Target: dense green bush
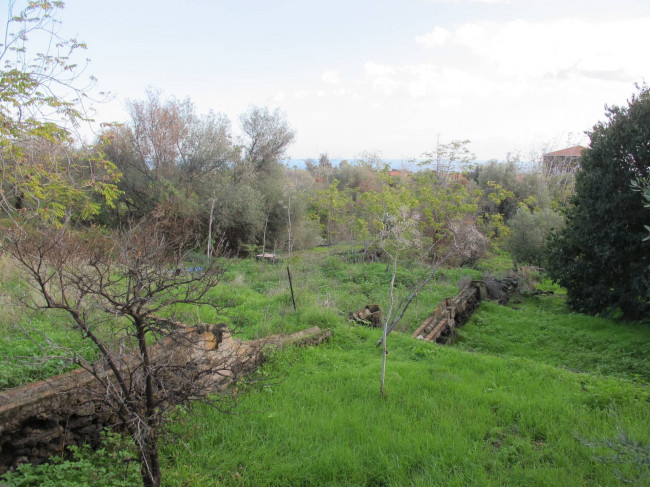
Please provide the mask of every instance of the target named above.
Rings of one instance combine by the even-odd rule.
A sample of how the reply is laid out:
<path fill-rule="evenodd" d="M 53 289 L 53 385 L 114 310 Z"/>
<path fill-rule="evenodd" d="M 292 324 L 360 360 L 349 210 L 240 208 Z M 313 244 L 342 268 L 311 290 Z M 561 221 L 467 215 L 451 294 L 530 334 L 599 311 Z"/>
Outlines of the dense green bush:
<path fill-rule="evenodd" d="M 646 234 L 647 212 L 640 197 L 631 186 L 631 181 L 650 176 L 650 89 L 643 85 L 626 106 L 607 108 L 607 121 L 597 123 L 590 134 L 590 147 L 582 153 L 580 170 L 576 178 L 576 194 L 567 214 L 567 224 L 551 241 L 548 268 L 552 277 L 568 290 L 568 303 L 575 309 L 592 313 L 617 308 L 630 317 L 644 317 L 650 309 L 650 241 L 644 241 Z"/>

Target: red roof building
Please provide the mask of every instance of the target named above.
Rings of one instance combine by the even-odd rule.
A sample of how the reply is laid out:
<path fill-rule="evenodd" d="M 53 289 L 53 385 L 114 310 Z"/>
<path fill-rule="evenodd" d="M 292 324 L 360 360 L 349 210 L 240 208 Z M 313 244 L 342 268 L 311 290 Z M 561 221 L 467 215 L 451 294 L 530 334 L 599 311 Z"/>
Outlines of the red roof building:
<path fill-rule="evenodd" d="M 544 172 L 548 174 L 575 173 L 580 166 L 579 162 L 582 152 L 587 148 L 580 145 L 544 154 L 542 160 Z"/>

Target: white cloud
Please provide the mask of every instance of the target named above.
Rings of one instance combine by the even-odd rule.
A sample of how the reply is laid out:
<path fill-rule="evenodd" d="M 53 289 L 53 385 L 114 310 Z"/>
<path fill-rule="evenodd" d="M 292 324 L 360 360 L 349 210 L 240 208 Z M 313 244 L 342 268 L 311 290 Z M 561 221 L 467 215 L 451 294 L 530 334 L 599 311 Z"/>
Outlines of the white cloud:
<path fill-rule="evenodd" d="M 364 70 L 367 75 L 372 76 L 380 77 L 381 76 L 390 76 L 395 73 L 395 69 L 389 66 L 383 65 L 369 61 L 364 66 Z"/>
<path fill-rule="evenodd" d="M 444 45 L 451 37 L 451 33 L 447 29 L 437 26 L 434 29 L 434 30 L 422 36 L 416 37 L 416 43 L 420 44 L 427 48 L 431 48 L 440 47 Z"/>
<path fill-rule="evenodd" d="M 325 83 L 330 84 L 340 84 L 342 80 L 341 72 L 332 70 L 328 70 L 328 71 L 323 72 L 321 76 L 321 80 Z"/>
<path fill-rule="evenodd" d="M 301 90 L 297 90 L 293 92 L 293 96 L 298 99 L 301 99 L 306 98 L 311 96 L 315 93 L 314 92 L 310 90 L 303 89 Z"/>
<path fill-rule="evenodd" d="M 494 75 L 545 78 L 569 77 L 640 78 L 650 71 L 650 58 L 639 54 L 640 46 L 650 44 L 650 18 L 613 21 L 592 21 L 572 19 L 544 22 L 534 22 L 519 20 L 504 23 L 488 22 L 465 23 L 443 33 L 440 27 L 416 39 L 417 43 L 432 48 L 444 44 L 466 49 L 482 63 L 481 69 L 494 70 Z"/>
<path fill-rule="evenodd" d="M 413 157 L 434 147 L 436 132 L 445 140 L 470 138 L 473 142 L 472 147 L 481 159 L 504 156 L 509 150 L 527 153 L 534 147 L 550 141 L 562 141 L 568 132 L 582 133 L 603 117 L 603 104 L 622 104 L 634 89 L 634 84 L 650 73 L 650 57 L 644 55 L 643 47 L 650 44 L 650 17 L 624 20 L 592 21 L 584 19 L 563 19 L 548 21 L 469 22 L 451 26 L 438 26 L 429 33 L 416 38 L 416 43 L 431 50 L 406 54 L 425 56 L 408 63 L 385 63 L 378 57 L 363 64 L 360 75 L 342 77 L 336 72 L 321 76 L 321 81 L 338 81 L 328 88 L 297 91 L 282 101 L 289 114 L 302 122 L 301 129 L 308 135 L 328 134 L 329 139 L 319 138 L 323 145 L 332 144 L 348 155 L 368 147 L 380 148 L 388 157 L 398 157 L 406 151 Z M 345 113 L 345 123 L 341 122 L 341 113 Z M 354 73 L 353 66 L 345 73 Z"/>
<path fill-rule="evenodd" d="M 395 77 L 398 73 L 398 69 L 394 67 L 379 64 L 372 62 L 367 62 L 364 66 L 364 71 L 368 80 L 370 81 L 372 88 L 386 95 L 393 95 L 400 87 L 400 82 Z"/>
<path fill-rule="evenodd" d="M 353 93 L 349 90 L 345 88 L 341 88 L 333 91 L 332 94 L 336 96 L 343 96 L 348 95 Z"/>

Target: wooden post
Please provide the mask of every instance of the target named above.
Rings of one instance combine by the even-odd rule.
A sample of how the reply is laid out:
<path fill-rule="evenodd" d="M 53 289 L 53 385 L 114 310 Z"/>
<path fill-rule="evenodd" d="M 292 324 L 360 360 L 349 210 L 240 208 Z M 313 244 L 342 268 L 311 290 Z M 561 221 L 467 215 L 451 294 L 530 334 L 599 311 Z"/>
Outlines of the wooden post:
<path fill-rule="evenodd" d="M 290 287 L 292 300 L 294 309 L 295 312 L 296 310 L 296 305 L 292 283 L 292 278 L 289 265 L 287 265 L 287 270 Z"/>

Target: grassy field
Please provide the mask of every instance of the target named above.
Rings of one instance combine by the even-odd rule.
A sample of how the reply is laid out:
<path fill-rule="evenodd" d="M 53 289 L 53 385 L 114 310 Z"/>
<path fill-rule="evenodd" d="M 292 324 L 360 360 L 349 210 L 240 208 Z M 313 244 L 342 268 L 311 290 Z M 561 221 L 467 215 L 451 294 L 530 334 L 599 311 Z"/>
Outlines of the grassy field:
<path fill-rule="evenodd" d="M 293 260 L 292 271 L 297 311 L 293 311 L 286 266 L 258 263 L 251 259 L 236 259 L 226 263 L 227 269 L 223 284 L 210 291 L 209 299 L 224 306 L 219 314 L 208 308 L 180 305 L 168 312 L 169 316 L 191 325 L 199 321 L 206 323 L 225 322 L 242 339 L 258 338 L 275 333 L 289 333 L 314 325 L 329 327 L 346 321 L 348 313 L 363 308 L 366 304 L 377 303 L 387 309 L 388 286 L 391 276 L 384 263 L 350 264 L 345 255 L 331 255 L 331 250 L 320 249 L 311 252 L 297 253 Z M 0 272 L 3 278 L 0 284 L 0 295 L 3 305 L 0 309 L 0 356 L 4 357 L 0 365 L 0 390 L 41 379 L 71 369 L 70 356 L 72 352 L 80 353 L 89 358 L 94 354 L 93 346 L 68 327 L 68 317 L 62 314 L 37 312 L 25 309 L 17 299 L 31 292 L 18 272 L 5 258 L 0 263 Z M 479 277 L 481 272 L 469 269 L 444 269 L 439 272 L 435 285 L 420 293 L 400 326 L 402 330 L 414 329 L 440 300 L 456 293 L 458 282 L 465 276 Z M 399 269 L 395 286 L 398 295 L 419 277 L 424 268 L 418 265 L 408 264 Z"/>
<path fill-rule="evenodd" d="M 365 486 L 440 485 L 577 485 L 624 485 L 626 480 L 650 483 L 648 465 L 650 453 L 650 368 L 646 363 L 650 346 L 650 327 L 576 314 L 566 309 L 562 295 L 513 298 L 507 307 L 484 302 L 470 322 L 461 329 L 458 342 L 449 348 L 414 340 L 409 335 L 444 297 L 455 294 L 462 279 L 480 277 L 483 271 L 504 269 L 508 256 L 500 251 L 474 269 L 441 269 L 433 283 L 418 296 L 400 326 L 401 331 L 390 336 L 386 399 L 379 396 L 381 353 L 375 346 L 381 330 L 363 328 L 348 322 L 347 314 L 373 302 L 386 309 L 390 274 L 383 263 L 350 263 L 348 254 L 325 249 L 297 254 L 292 266 L 298 311 L 293 311 L 285 266 L 243 260 L 231 262 L 224 284 L 212 291 L 212 299 L 229 304 L 217 317 L 190 307 L 177 307 L 173 315 L 187 322 L 221 320 L 238 329 L 241 338 L 255 338 L 272 333 L 289 332 L 315 325 L 334 329 L 331 342 L 314 348 L 288 349 L 274 353 L 259 373 L 278 384 L 241 391 L 238 413 L 228 416 L 198 403 L 180 411 L 163 448 L 165 486 L 237 485 L 262 486 L 354 485 Z M 417 279 L 423 267 L 411 264 L 400 267 L 396 286 L 399 295 Z M 608 461 L 614 449 L 623 450 L 618 463 Z"/>
<path fill-rule="evenodd" d="M 183 438 L 184 444 L 173 442 L 164 447 L 166 485 L 231 485 L 340 485 L 369 486 L 438 485 L 442 486 L 489 485 L 589 486 L 622 484 L 616 477 L 619 467 L 628 479 L 644 473 L 643 466 L 637 466 L 635 457 L 625 458 L 622 466 L 596 460 L 608 451 L 590 447 L 586 443 L 625 435 L 647 445 L 650 434 L 650 392 L 647 387 L 620 380 L 573 372 L 524 359 L 496 357 L 423 343 L 400 334 L 390 339 L 386 400 L 379 397 L 380 353 L 374 345 L 380 331 L 340 324 L 329 346 L 281 351 L 265 368 L 265 373 L 283 378 L 281 385 L 248 392 L 241 400 L 242 414 L 225 416 L 211 408 L 195 405 L 174 429 Z"/>
<path fill-rule="evenodd" d="M 44 313 L 28 309 L 21 304 L 21 299 L 25 299 L 32 291 L 18 271 L 6 257 L 0 257 L 0 359 L 0 390 L 43 379 L 75 367 L 70 362 L 70 353 L 75 352 L 89 359 L 96 355 L 93 347 L 76 332 L 70 330 L 65 316 L 55 313 Z"/>

